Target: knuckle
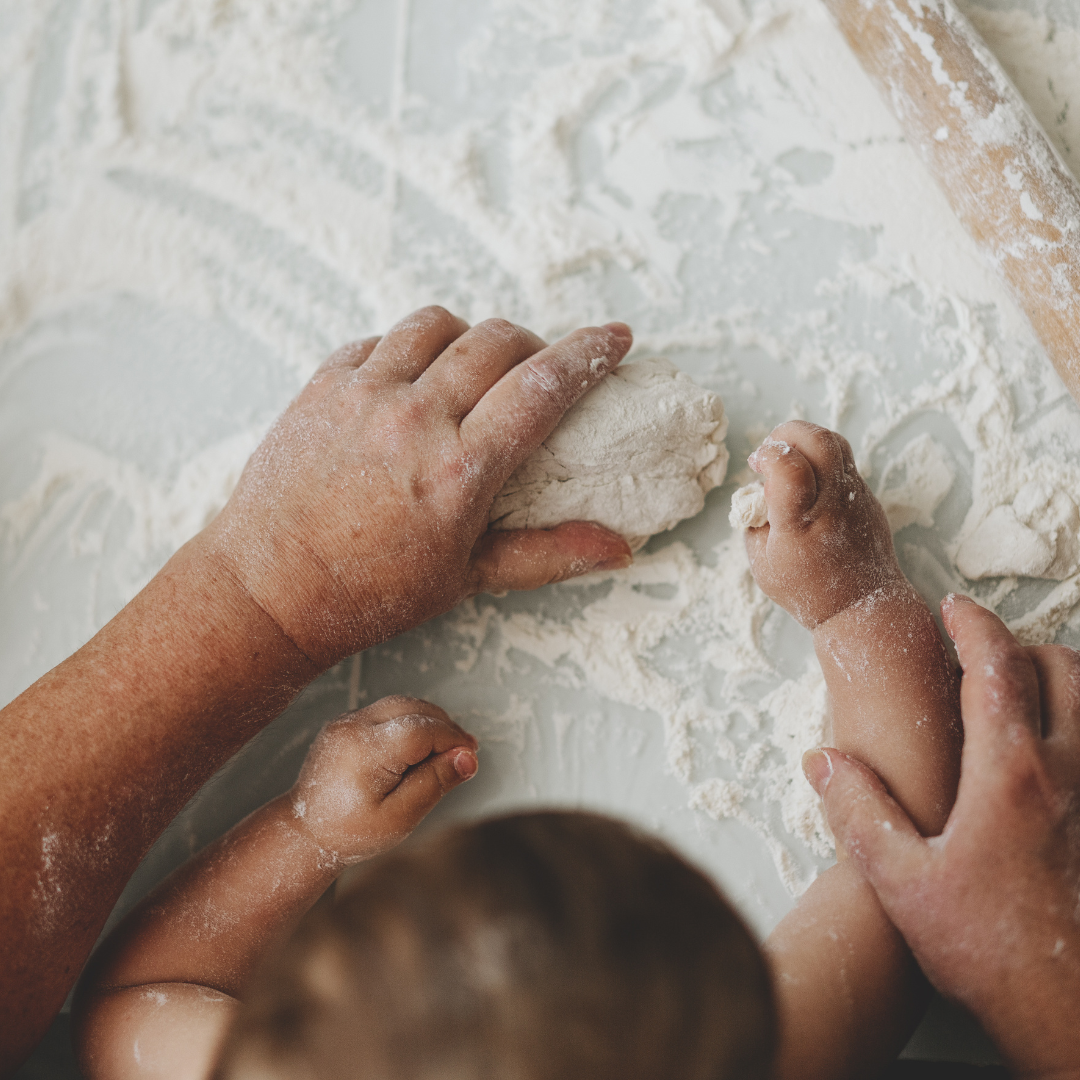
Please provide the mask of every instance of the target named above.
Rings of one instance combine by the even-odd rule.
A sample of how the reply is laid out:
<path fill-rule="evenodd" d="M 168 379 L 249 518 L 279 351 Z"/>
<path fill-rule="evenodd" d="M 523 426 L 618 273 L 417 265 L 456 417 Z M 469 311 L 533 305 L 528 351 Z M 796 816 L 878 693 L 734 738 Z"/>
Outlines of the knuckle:
<path fill-rule="evenodd" d="M 414 317 L 433 324 L 439 325 L 457 321 L 455 316 L 447 309 L 440 305 L 427 305 L 417 310 Z"/>
<path fill-rule="evenodd" d="M 496 317 L 484 320 L 478 327 L 486 334 L 491 337 L 510 342 L 516 342 L 527 336 L 522 328 L 503 318 Z"/>
<path fill-rule="evenodd" d="M 1019 806 L 1044 801 L 1052 787 L 1040 752 L 1035 740 L 1026 729 L 1019 725 L 1013 725 L 1009 731 L 1008 744 L 1002 755 L 999 778 L 1000 796 L 1008 805 Z"/>
<path fill-rule="evenodd" d="M 409 393 L 402 396 L 395 407 L 396 419 L 394 431 L 405 439 L 405 445 L 410 445 L 416 438 L 416 430 L 421 430 L 427 426 L 431 413 L 431 404 L 422 394 Z"/>
<path fill-rule="evenodd" d="M 429 703 L 421 699 L 403 695 L 390 695 L 377 702 L 372 708 L 377 709 L 388 719 L 417 714 L 434 707 Z"/>
<path fill-rule="evenodd" d="M 345 361 L 349 359 L 361 350 L 364 346 L 364 342 L 359 340 L 354 340 L 340 346 L 336 349 L 327 357 L 326 364 L 334 364 L 340 361 Z"/>
<path fill-rule="evenodd" d="M 438 475 L 440 482 L 439 486 L 453 501 L 452 509 L 460 512 L 460 508 L 457 504 L 463 493 L 469 492 L 484 479 L 485 473 L 482 462 L 473 454 L 467 452 L 448 454 L 440 463 Z"/>
<path fill-rule="evenodd" d="M 528 394 L 533 394 L 545 398 L 561 396 L 564 391 L 564 380 L 560 378 L 560 373 L 558 367 L 550 363 L 530 359 L 525 362 L 522 374 L 521 383 L 522 389 Z"/>

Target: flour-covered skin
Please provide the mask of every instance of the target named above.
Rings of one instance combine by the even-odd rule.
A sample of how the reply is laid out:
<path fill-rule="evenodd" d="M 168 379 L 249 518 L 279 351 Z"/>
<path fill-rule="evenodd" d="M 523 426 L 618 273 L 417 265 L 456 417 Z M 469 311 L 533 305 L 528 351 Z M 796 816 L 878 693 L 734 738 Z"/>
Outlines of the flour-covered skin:
<path fill-rule="evenodd" d="M 769 523 L 746 532 L 746 545 L 754 576 L 762 590 L 809 630 L 878 590 L 906 582 L 895 557 L 889 524 L 880 504 L 857 471 L 851 447 L 842 436 L 812 423 L 794 421 L 778 426 L 748 460 L 752 469 L 763 477 Z"/>
<path fill-rule="evenodd" d="M 1014 1076 L 1066 1079 L 1080 1076 L 1080 1028 L 1075 1020 L 1080 993 L 1080 728 L 1080 653 L 1063 646 L 1021 647 L 996 615 L 964 597 L 950 596 L 941 605 L 945 624 L 955 642 L 963 673 L 961 690 L 965 738 L 963 771 L 954 808 L 942 835 L 926 841 L 877 775 L 856 759 L 833 749 L 807 754 L 803 769 L 822 799 L 839 847 L 861 869 L 937 990 L 972 1010 L 1007 1061 Z"/>
<path fill-rule="evenodd" d="M 578 330 L 550 346 L 525 329 L 495 318 L 471 327 L 441 307 L 428 307 L 413 313 L 385 334 L 339 350 L 325 363 L 274 426 L 248 464 L 227 506 L 205 534 L 220 559 L 303 654 L 322 668 L 445 611 L 475 592 L 530 588 L 590 570 L 624 567 L 631 557 L 625 541 L 604 529 L 579 523 L 548 530 L 523 530 L 485 536 L 492 499 L 574 402 L 619 363 L 633 340 L 624 324 Z"/>
<path fill-rule="evenodd" d="M 312 746 L 290 795 L 295 814 L 321 848 L 346 865 L 371 857 L 402 841 L 445 793 L 477 771 L 477 740 L 451 720 L 441 708 L 418 699 L 390 697 L 326 725 Z"/>
<path fill-rule="evenodd" d="M 346 866 L 387 850 L 405 838 L 445 794 L 477 773 L 477 741 L 431 702 L 392 696 L 328 724 L 311 747 L 295 786 L 251 815 L 168 877 L 119 924 L 93 958 L 80 984 L 74 1009 L 75 1037 L 82 1075 L 89 1080 L 144 1080 L 148 1074 L 180 1080 L 205 1080 L 212 1072 L 218 1048 L 253 968 L 272 944 L 288 934 Z"/>
<path fill-rule="evenodd" d="M 763 478 L 769 524 L 745 533 L 752 570 L 761 588 L 811 632 L 829 693 L 834 744 L 874 766 L 924 834 L 939 833 L 952 805 L 959 773 L 960 740 L 958 682 L 930 611 L 899 569 L 885 512 L 858 473 L 849 445 L 840 435 L 799 420 L 779 426 L 749 460 Z M 907 947 L 856 867 L 844 860 L 820 876 L 769 938 L 783 1017 L 778 1073 L 784 1079 L 873 1075 L 902 1049 L 922 1014 L 929 991 Z"/>

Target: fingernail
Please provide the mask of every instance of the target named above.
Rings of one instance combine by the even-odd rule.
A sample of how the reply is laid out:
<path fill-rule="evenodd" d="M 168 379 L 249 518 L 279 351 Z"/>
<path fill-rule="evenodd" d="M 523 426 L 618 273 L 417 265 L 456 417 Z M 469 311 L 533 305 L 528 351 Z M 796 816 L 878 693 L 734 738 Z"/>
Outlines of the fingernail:
<path fill-rule="evenodd" d="M 478 769 L 478 761 L 475 753 L 470 750 L 462 750 L 454 759 L 454 766 L 456 771 L 463 780 L 467 780 L 474 776 Z"/>
<path fill-rule="evenodd" d="M 633 332 L 627 324 L 620 322 L 613 322 L 604 325 L 603 329 L 607 331 L 610 335 L 618 340 L 620 344 L 625 344 L 628 348 L 633 340 Z"/>
<path fill-rule="evenodd" d="M 947 621 L 948 617 L 957 604 L 961 602 L 969 604 L 974 603 L 970 598 L 962 594 L 954 593 L 950 593 L 945 596 L 941 602 L 940 609 L 942 614 L 943 620 L 946 620 L 946 630 L 951 640 L 955 640 Z"/>
<path fill-rule="evenodd" d="M 802 759 L 802 769 L 808 781 L 819 796 L 823 796 L 825 792 L 833 774 L 833 766 L 828 752 L 823 749 L 815 749 L 805 753 Z"/>
<path fill-rule="evenodd" d="M 633 563 L 633 557 L 632 553 L 621 553 L 618 555 L 609 557 L 602 560 L 594 566 L 594 572 L 617 570 L 626 569 Z"/>

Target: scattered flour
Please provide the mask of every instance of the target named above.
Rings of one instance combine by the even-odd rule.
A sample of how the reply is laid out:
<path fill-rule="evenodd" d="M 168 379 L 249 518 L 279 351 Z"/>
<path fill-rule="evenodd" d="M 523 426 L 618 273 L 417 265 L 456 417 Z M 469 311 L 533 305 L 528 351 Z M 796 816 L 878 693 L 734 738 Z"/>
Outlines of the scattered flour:
<path fill-rule="evenodd" d="M 551 338 L 575 326 L 625 317 L 645 352 L 665 354 L 725 395 L 732 449 L 751 450 L 753 426 L 788 418 L 793 394 L 810 400 L 813 418 L 845 430 L 897 529 L 911 529 L 902 549 L 930 599 L 958 587 L 998 606 L 1025 595 L 1010 579 L 1043 576 L 1053 589 L 1007 611 L 1025 642 L 1047 641 L 1078 624 L 1080 418 L 1035 347 L 1023 318 L 969 241 L 816 0 L 492 0 L 477 27 L 423 55 L 364 20 L 387 5 L 326 0 L 226 6 L 215 0 L 35 2 L 12 6 L 0 45 L 0 181 L 0 403 L 25 360 L 21 334 L 116 294 L 200 319 L 223 318 L 300 379 L 342 341 L 382 330 L 410 309 L 437 300 L 472 320 L 500 314 Z M 774 639 L 786 624 L 750 579 L 739 537 L 654 551 L 553 615 L 547 598 L 578 596 L 570 585 L 554 588 L 532 609 L 469 602 L 449 622 L 471 652 L 498 648 L 508 683 L 515 650 L 615 702 L 656 712 L 663 721 L 670 767 L 702 813 L 741 820 L 760 834 L 790 890 L 803 888 L 830 850 L 827 830 L 797 764 L 803 750 L 827 738 L 827 706 L 819 671 L 779 660 Z M 52 537 L 68 538 L 68 552 L 100 552 L 95 587 L 113 573 L 112 611 L 222 505 L 258 432 L 244 418 L 242 432 L 177 465 L 168 482 L 120 454 L 55 432 L 43 432 L 26 482 L 0 504 L 0 588 L 11 591 Z M 1080 32 L 1025 12 L 965 7 L 1074 169 L 1080 149 Z M 500 498 L 499 524 L 538 523 L 541 510 L 511 500 L 544 491 L 570 517 L 639 509 L 614 492 L 566 482 L 571 462 L 591 466 L 593 430 L 571 440 L 565 428 Z M 671 454 L 670 504 L 612 526 L 638 538 L 679 520 L 722 475 L 724 413 L 695 387 L 699 450 Z M 15 679 L 38 674 L 61 657 L 35 645 Z M 528 701 L 503 737 L 523 747 Z M 369 51 L 341 64 L 343 40 Z M 934 436 L 913 427 L 932 417 Z"/>
<path fill-rule="evenodd" d="M 593 520 L 625 536 L 635 550 L 654 534 L 673 528 L 678 522 L 701 512 L 705 494 L 723 482 L 729 458 L 724 442 L 727 424 L 720 396 L 699 386 L 667 360 L 656 358 L 627 363 L 619 367 L 577 403 L 539 449 L 512 475 L 493 503 L 490 519 L 495 529 L 546 528 L 567 520 Z"/>
<path fill-rule="evenodd" d="M 924 434 L 911 441 L 885 469 L 877 494 L 894 533 L 913 523 L 929 529 L 934 525 L 933 515 L 952 487 L 955 477 L 955 473 L 944 448 L 929 436 Z"/>

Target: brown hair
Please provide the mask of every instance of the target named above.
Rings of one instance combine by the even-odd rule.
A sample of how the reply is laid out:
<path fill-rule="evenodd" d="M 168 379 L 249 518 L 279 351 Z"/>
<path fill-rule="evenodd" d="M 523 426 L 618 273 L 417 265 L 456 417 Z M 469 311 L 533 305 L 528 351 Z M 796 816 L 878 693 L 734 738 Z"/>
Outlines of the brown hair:
<path fill-rule="evenodd" d="M 662 1080 L 748 1080 L 768 1074 L 776 1021 L 766 963 L 741 920 L 708 879 L 664 844 L 612 819 L 574 811 L 517 814 L 454 828 L 372 862 L 338 904 L 315 912 L 257 974 L 227 1040 L 217 1076 L 382 1080 Z"/>

